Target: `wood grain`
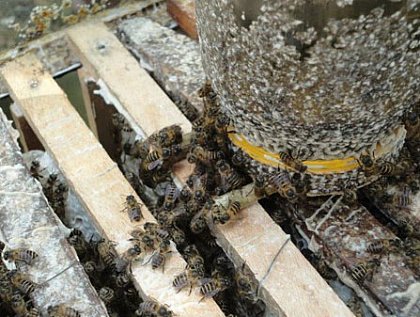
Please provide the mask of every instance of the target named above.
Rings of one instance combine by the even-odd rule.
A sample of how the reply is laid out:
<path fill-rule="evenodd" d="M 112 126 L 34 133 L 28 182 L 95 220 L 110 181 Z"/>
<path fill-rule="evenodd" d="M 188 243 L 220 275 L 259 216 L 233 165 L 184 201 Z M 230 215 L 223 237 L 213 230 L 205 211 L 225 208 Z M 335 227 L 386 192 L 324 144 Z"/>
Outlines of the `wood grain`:
<path fill-rule="evenodd" d="M 195 4 L 195 0 L 167 0 L 167 8 L 168 12 L 179 25 L 181 28 L 187 35 L 196 40 L 198 39 L 198 34 L 196 24 Z"/>
<path fill-rule="evenodd" d="M 98 23 L 96 24 L 83 24 L 69 30 L 68 35 L 82 61 L 84 67 L 90 67 L 92 72 L 105 83 L 109 90 L 120 102 L 126 106 L 132 120 L 140 123 L 145 135 L 149 135 L 163 127 L 176 123 L 180 125 L 186 133 L 191 131 L 191 124 L 180 111 L 178 108 L 174 107 L 172 102 L 168 96 L 162 91 L 158 85 L 148 74 L 145 70 L 141 68 L 136 60 L 124 47 L 115 35 L 110 32 L 104 24 Z"/>
<path fill-rule="evenodd" d="M 131 194 L 137 196 L 116 165 L 110 158 L 69 102 L 66 95 L 55 82 L 48 72 L 44 71 L 40 62 L 32 55 L 28 55 L 7 64 L 1 71 L 12 97 L 21 107 L 29 123 L 47 150 L 55 161 L 81 202 L 88 211 L 93 221 L 105 237 L 117 243 L 117 252 L 122 253 L 128 246 L 129 231 L 134 227 L 126 215 L 121 213 L 126 195 Z M 186 263 L 175 249 L 165 266 L 165 272 L 153 271 L 150 265 L 133 264 L 133 280 L 142 297 L 150 296 L 162 303 L 169 305 L 172 311 L 178 316 L 224 316 L 214 301 L 209 300 L 199 303 L 200 297 L 195 291 L 189 297 L 187 291 L 176 293 L 171 284 L 174 277 L 184 270 Z M 146 221 L 156 221 L 146 208 L 142 208 Z"/>

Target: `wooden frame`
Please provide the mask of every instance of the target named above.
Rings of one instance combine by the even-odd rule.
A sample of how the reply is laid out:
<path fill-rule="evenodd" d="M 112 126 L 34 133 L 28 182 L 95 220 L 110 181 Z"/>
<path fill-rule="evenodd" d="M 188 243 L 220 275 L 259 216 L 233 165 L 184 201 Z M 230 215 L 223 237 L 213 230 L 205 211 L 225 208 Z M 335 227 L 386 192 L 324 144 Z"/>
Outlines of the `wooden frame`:
<path fill-rule="evenodd" d="M 286 243 L 288 237 L 273 221 L 260 205 L 256 204 L 243 211 L 244 217 L 233 225 L 215 227 L 213 233 L 226 253 L 231 256 L 236 265 L 241 266 L 245 261 L 259 282 L 264 278 L 261 294 L 268 305 L 268 309 L 275 315 L 288 316 L 354 316 L 351 312 L 292 243 Z M 181 124 L 185 132 L 189 132 L 190 125 L 174 104 L 161 96 L 163 93 L 153 81 L 145 78 L 146 74 L 113 34 L 104 25 L 96 24 L 94 25 L 80 25 L 68 32 L 71 41 L 84 66 L 90 69 L 91 74 L 95 74 L 97 80 L 102 79 L 117 101 L 117 110 L 121 111 L 134 126 L 146 136 L 170 124 Z M 174 172 L 182 180 L 192 167 L 183 161 Z M 149 92 L 153 91 L 152 100 L 148 92 L 144 98 L 138 98 L 139 89 Z M 160 106 L 163 98 L 165 103 L 165 113 Z M 124 85 L 120 82 L 124 72 Z M 284 249 L 279 253 L 279 249 L 285 244 Z M 122 65 L 114 61 L 124 61 Z M 102 52 L 97 46 L 101 43 Z"/>

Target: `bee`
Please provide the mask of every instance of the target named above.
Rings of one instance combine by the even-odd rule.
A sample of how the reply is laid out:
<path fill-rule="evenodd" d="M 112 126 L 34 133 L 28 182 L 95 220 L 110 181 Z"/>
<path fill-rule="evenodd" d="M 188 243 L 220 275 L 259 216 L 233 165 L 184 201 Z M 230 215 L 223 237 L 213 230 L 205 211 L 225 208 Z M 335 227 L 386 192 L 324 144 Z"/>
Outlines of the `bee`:
<path fill-rule="evenodd" d="M 192 164 L 198 162 L 198 161 L 203 162 L 207 162 L 216 161 L 224 158 L 224 153 L 221 151 L 212 151 L 204 149 L 202 146 L 198 145 L 194 145 L 191 149 L 189 154 L 187 156 L 187 161 Z"/>
<path fill-rule="evenodd" d="M 86 256 L 89 250 L 87 242 L 85 241 L 83 233 L 79 230 L 74 228 L 67 239 L 67 240 L 71 246 L 72 245 L 80 258 L 84 259 Z"/>
<path fill-rule="evenodd" d="M 243 152 L 238 150 L 238 151 L 234 153 L 231 159 L 232 160 L 232 164 L 237 167 L 243 167 L 246 163 L 246 157 Z"/>
<path fill-rule="evenodd" d="M 14 289 L 10 283 L 9 283 L 8 279 L 4 278 L 0 278 L 0 299 L 6 302 L 10 303 L 14 294 Z"/>
<path fill-rule="evenodd" d="M 165 196 L 164 198 L 163 209 L 167 211 L 172 209 L 179 195 L 179 191 L 175 184 L 171 183 L 169 184 L 168 184 L 165 190 Z"/>
<path fill-rule="evenodd" d="M 281 172 L 271 175 L 268 179 L 268 183 L 281 195 L 291 201 L 295 200 L 297 197 L 296 190 L 294 186 L 293 186 L 287 173 Z"/>
<path fill-rule="evenodd" d="M 168 240 L 162 240 L 159 245 L 158 249 L 153 255 L 151 260 L 152 262 L 152 270 L 162 267 L 162 272 L 164 271 L 164 267 L 166 258 L 166 255 L 172 252 L 170 249 L 170 241 Z"/>
<path fill-rule="evenodd" d="M 343 195 L 342 202 L 348 206 L 350 207 L 354 207 L 357 206 L 358 202 L 358 197 L 357 192 L 356 190 L 346 189 L 345 189 L 343 193 Z"/>
<path fill-rule="evenodd" d="M 217 194 L 219 195 L 228 191 L 232 189 L 238 188 L 240 186 L 244 183 L 244 179 L 235 169 L 231 168 L 228 162 L 224 160 L 220 160 L 216 163 L 216 167 L 221 177 L 221 183 L 219 188 L 216 193 Z"/>
<path fill-rule="evenodd" d="M 78 311 L 71 307 L 67 306 L 64 304 L 58 304 L 60 305 L 53 306 L 49 306 L 47 309 L 48 315 L 51 317 L 81 317 L 81 315 Z"/>
<path fill-rule="evenodd" d="M 202 87 L 198 90 L 198 95 L 200 98 L 204 98 L 211 97 L 214 95 L 214 92 L 212 88 L 211 83 L 209 80 L 206 80 Z"/>
<path fill-rule="evenodd" d="M 16 249 L 8 251 L 5 251 L 3 255 L 4 260 L 9 261 L 18 262 L 22 262 L 28 265 L 32 264 L 32 263 L 38 256 L 34 251 L 20 248 L 21 249 Z"/>
<path fill-rule="evenodd" d="M 202 256 L 200 254 L 195 245 L 190 245 L 185 248 L 184 249 L 184 253 L 186 257 L 187 261 L 187 265 L 186 269 L 190 269 L 194 271 L 197 275 L 204 276 L 205 272 L 204 264 L 204 260 Z"/>
<path fill-rule="evenodd" d="M 407 207 L 412 204 L 411 191 L 410 187 L 406 185 L 405 185 L 400 193 L 395 193 L 392 199 L 393 204 L 398 207 Z"/>
<path fill-rule="evenodd" d="M 180 223 L 182 219 L 186 217 L 187 213 L 184 205 L 180 205 L 175 208 L 175 209 L 168 211 L 163 210 L 158 216 L 158 220 L 159 224 L 165 227 L 170 227 L 177 223 Z"/>
<path fill-rule="evenodd" d="M 148 152 L 148 153 L 146 157 L 142 162 L 142 167 L 144 171 L 152 171 L 161 168 L 163 164 L 164 158 L 163 160 L 162 149 L 160 148 L 155 148 Z"/>
<path fill-rule="evenodd" d="M 193 233 L 196 234 L 202 233 L 207 227 L 207 222 L 208 216 L 211 212 L 214 203 L 215 202 L 211 199 L 206 202 L 201 210 L 192 217 L 190 224 L 190 228 Z"/>
<path fill-rule="evenodd" d="M 41 173 L 44 169 L 41 170 L 40 168 L 41 166 L 39 161 L 37 160 L 33 160 L 30 167 L 30 172 L 32 176 L 38 180 L 41 178 L 45 178 L 44 177 Z"/>
<path fill-rule="evenodd" d="M 188 286 L 190 288 L 189 293 L 190 294 L 191 294 L 192 288 L 193 286 L 198 285 L 200 280 L 204 277 L 204 273 L 198 270 L 195 270 L 195 268 L 189 268 L 180 274 L 176 276 L 172 283 L 174 288 L 179 292 L 180 291 L 184 288 Z"/>
<path fill-rule="evenodd" d="M 282 161 L 288 166 L 297 171 L 301 173 L 303 173 L 307 170 L 307 166 L 304 165 L 299 161 L 291 157 L 291 155 L 285 152 L 279 152 L 279 157 L 281 161 Z"/>
<path fill-rule="evenodd" d="M 169 309 L 167 305 L 163 305 L 159 304 L 156 300 L 148 298 L 147 300 L 140 304 L 139 308 L 136 310 L 135 314 L 138 316 L 148 316 L 167 317 L 171 317 L 174 315 L 173 314 Z"/>
<path fill-rule="evenodd" d="M 117 274 L 115 278 L 116 283 L 117 287 L 121 288 L 125 288 L 131 283 L 130 278 L 126 271 L 125 273 L 124 271 L 122 272 Z"/>
<path fill-rule="evenodd" d="M 121 211 L 123 212 L 127 211 L 129 216 L 130 221 L 140 221 L 143 217 L 144 219 L 141 209 L 142 204 L 138 203 L 136 199 L 133 195 L 128 195 L 126 198 L 126 207 Z"/>
<path fill-rule="evenodd" d="M 184 151 L 184 149 L 181 145 L 177 144 L 167 147 L 162 148 L 161 153 L 162 151 L 162 159 L 164 160 L 168 160 L 172 158 L 175 159 Z"/>
<path fill-rule="evenodd" d="M 177 105 L 178 107 L 188 120 L 193 123 L 199 117 L 199 113 L 198 110 L 187 101 L 182 101 L 184 102 L 179 102 Z"/>
<path fill-rule="evenodd" d="M 360 158 L 360 162 L 358 159 L 359 166 L 361 166 L 366 176 L 369 176 L 377 174 L 384 175 L 389 175 L 393 174 L 396 170 L 396 169 L 395 165 L 391 163 L 386 161 L 382 161 L 381 164 L 378 164 L 373 153 L 373 157 L 368 154 L 361 154 Z"/>
<path fill-rule="evenodd" d="M 83 267 L 87 275 L 91 278 L 95 278 L 98 271 L 98 265 L 93 261 L 88 261 L 84 263 L 83 262 Z"/>
<path fill-rule="evenodd" d="M 263 197 L 265 197 L 267 193 L 266 192 L 266 179 L 264 175 L 263 174 L 259 174 L 255 176 L 254 181 L 253 189 L 255 194 L 258 198 Z"/>
<path fill-rule="evenodd" d="M 372 242 L 368 244 L 367 249 L 368 252 L 372 253 L 376 253 L 376 254 L 385 252 L 386 251 L 390 251 L 391 248 L 394 248 L 400 245 L 399 240 L 393 239 L 377 239 Z"/>
<path fill-rule="evenodd" d="M 210 278 L 205 278 L 201 280 L 200 293 L 200 294 L 204 296 L 201 298 L 200 302 L 205 298 L 213 297 L 214 296 L 230 287 L 232 283 L 231 283 L 230 279 L 220 275 L 217 276 L 214 276 Z"/>
<path fill-rule="evenodd" d="M 171 227 L 170 234 L 172 238 L 173 242 L 174 241 L 178 248 L 181 248 L 185 246 L 187 242 L 185 233 L 179 228 L 175 225 Z"/>
<path fill-rule="evenodd" d="M 258 299 L 256 295 L 257 293 L 257 287 L 251 275 L 246 273 L 245 270 L 245 263 L 244 263 L 241 268 L 240 270 L 236 271 L 236 273 L 234 279 L 236 287 L 236 291 L 238 295 L 240 298 L 244 298 L 250 301 L 255 303 Z"/>
<path fill-rule="evenodd" d="M 146 222 L 143 227 L 146 232 L 163 240 L 167 240 L 171 237 L 170 236 L 169 232 L 161 228 L 157 223 L 147 222 Z"/>
<path fill-rule="evenodd" d="M 19 292 L 15 292 L 12 296 L 11 301 L 11 305 L 14 312 L 19 316 L 23 316 L 27 314 L 28 313 L 26 305 L 26 302 L 24 298 Z"/>
<path fill-rule="evenodd" d="M 38 285 L 30 280 L 30 277 L 26 274 L 19 272 L 16 270 L 11 270 L 6 274 L 8 278 L 9 278 L 12 285 L 18 289 L 23 293 L 26 295 L 30 295 L 35 290 Z"/>
<path fill-rule="evenodd" d="M 115 298 L 115 294 L 114 290 L 108 287 L 103 287 L 99 290 L 98 294 L 101 300 L 108 306 Z"/>
<path fill-rule="evenodd" d="M 190 201 L 192 197 L 192 193 L 188 186 L 186 185 L 185 185 L 180 192 L 179 198 L 182 202 L 186 202 Z"/>
<path fill-rule="evenodd" d="M 173 125 L 164 128 L 158 132 L 158 142 L 161 147 L 167 147 L 171 146 L 175 144 L 180 144 L 182 141 L 183 137 L 182 132 L 182 128 L 178 125 Z"/>
<path fill-rule="evenodd" d="M 222 206 L 213 206 L 212 212 L 213 222 L 217 224 L 220 223 L 220 224 L 224 224 L 233 219 L 234 218 L 236 218 L 242 208 L 241 207 L 241 203 L 238 201 L 232 201 L 234 202 L 229 202 L 229 204 L 227 208 L 226 208 Z"/>
<path fill-rule="evenodd" d="M 115 244 L 115 243 L 105 239 L 101 239 L 98 243 L 97 246 L 97 250 L 99 254 L 100 257 L 106 266 L 107 268 L 111 268 L 111 269 L 115 267 L 115 261 L 118 257 L 118 255 L 114 248 Z"/>
<path fill-rule="evenodd" d="M 380 260 L 376 259 L 371 260 L 373 261 L 366 262 L 362 262 L 352 267 L 350 272 L 351 276 L 358 284 L 362 284 L 366 279 L 371 277 L 374 273 L 377 267 L 380 266 Z"/>
<path fill-rule="evenodd" d="M 122 273 L 126 271 L 127 267 L 131 272 L 131 264 L 138 259 L 141 253 L 141 248 L 139 245 L 135 244 L 134 246 L 125 251 L 121 257 L 114 260 L 115 271 L 118 273 Z"/>
<path fill-rule="evenodd" d="M 32 308 L 24 315 L 22 316 L 25 317 L 41 317 L 41 315 L 37 308 Z"/>

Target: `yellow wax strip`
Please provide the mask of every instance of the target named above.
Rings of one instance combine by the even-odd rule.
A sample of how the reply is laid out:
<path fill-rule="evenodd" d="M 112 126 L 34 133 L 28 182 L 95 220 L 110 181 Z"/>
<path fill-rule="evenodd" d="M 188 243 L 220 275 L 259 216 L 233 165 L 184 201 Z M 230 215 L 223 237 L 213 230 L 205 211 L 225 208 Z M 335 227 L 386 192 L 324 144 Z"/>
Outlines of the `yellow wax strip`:
<path fill-rule="evenodd" d="M 263 147 L 255 146 L 250 143 L 241 135 L 231 132 L 228 135 L 231 142 L 246 153 L 253 159 L 263 164 L 275 167 L 278 167 L 289 170 L 294 170 L 293 168 L 287 165 L 280 159 L 278 154 L 265 150 Z M 323 160 L 303 161 L 302 164 L 308 167 L 307 172 L 314 174 L 321 174 L 343 173 L 351 171 L 358 168 L 359 164 L 354 156 L 349 158 L 330 160 Z"/>

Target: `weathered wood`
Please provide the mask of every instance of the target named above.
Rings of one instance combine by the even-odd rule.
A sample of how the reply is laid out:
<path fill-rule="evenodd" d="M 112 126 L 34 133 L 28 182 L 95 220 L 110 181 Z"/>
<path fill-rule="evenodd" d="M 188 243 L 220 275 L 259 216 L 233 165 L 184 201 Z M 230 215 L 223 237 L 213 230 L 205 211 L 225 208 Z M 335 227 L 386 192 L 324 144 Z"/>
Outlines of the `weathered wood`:
<path fill-rule="evenodd" d="M 47 34 L 38 39 L 22 45 L 17 49 L 13 49 L 4 52 L 0 52 L 0 66 L 9 61 L 28 52 L 34 52 L 44 64 L 44 66 L 50 73 L 55 75 L 61 73 L 78 65 L 79 61 L 71 51 L 64 35 L 66 31 L 62 30 L 53 33 Z M 101 21 L 105 23 L 111 23 L 124 17 L 138 13 L 158 3 L 162 2 L 162 0 L 138 0 L 138 1 L 103 11 L 90 18 L 90 21 Z M 5 84 L 0 79 L 0 98 L 8 94 Z"/>
<path fill-rule="evenodd" d="M 292 244 L 287 244 L 273 268 L 263 284 L 262 293 L 274 314 L 289 316 L 353 316 L 350 311 Z M 133 124 L 137 124 L 139 131 L 145 131 L 146 136 L 168 125 L 182 122 L 185 120 L 172 102 L 166 104 L 166 111 L 173 114 L 159 120 L 145 120 L 144 117 L 155 118 L 160 109 L 155 105 L 159 105 L 158 99 L 139 99 L 127 98 L 127 85 L 131 86 L 134 79 L 130 73 L 125 72 L 126 86 L 114 84 L 115 80 L 106 71 L 115 77 L 118 69 L 112 59 L 122 60 L 126 64 L 118 67 L 131 70 L 126 66 L 128 62 L 121 58 L 125 53 L 115 51 L 123 49 L 119 43 L 114 43 L 114 39 L 100 26 L 93 26 L 88 29 L 84 29 L 83 36 L 70 33 L 71 39 L 90 62 L 108 85 L 112 93 L 118 100 L 121 108 Z M 259 204 L 244 211 L 245 216 L 243 222 L 230 226 L 216 228 L 214 232 L 225 251 L 232 256 L 238 266 L 246 262 L 259 280 L 263 278 L 285 239 L 286 235 L 281 230 L 262 209 Z M 95 48 L 95 43 L 107 43 L 105 53 L 101 56 Z M 156 84 L 146 86 L 148 90 L 154 89 L 154 95 L 159 96 Z M 138 116 L 138 108 L 143 109 L 142 116 Z M 176 172 L 181 176 L 185 169 Z M 282 286 L 278 286 L 278 281 L 283 281 Z M 259 253 L 255 250 L 264 250 Z"/>
<path fill-rule="evenodd" d="M 25 116 L 47 150 L 55 161 L 73 190 L 89 213 L 94 223 L 105 237 L 117 243 L 116 249 L 120 254 L 126 250 L 128 246 L 129 231 L 134 227 L 126 215 L 121 213 L 126 195 L 132 194 L 139 199 L 114 162 L 110 158 L 69 102 L 65 94 L 59 87 L 34 56 L 28 55 L 7 64 L 1 71 L 11 93 L 13 99 L 20 104 Z M 217 316 L 224 316 L 218 306 L 211 299 L 199 304 L 200 294 L 194 293 L 188 296 L 188 292 L 176 292 L 172 285 L 172 279 L 184 270 L 186 263 L 175 249 L 166 263 L 164 273 L 158 270 L 154 271 L 149 265 L 134 264 L 132 278 L 142 297 L 150 296 L 162 303 L 169 305 L 172 311 L 178 316 L 196 316 L 200 315 Z M 142 211 L 146 221 L 156 221 L 147 209 L 143 206 Z"/>
<path fill-rule="evenodd" d="M 219 244 L 239 268 L 244 262 L 248 266 L 258 282 L 260 282 L 261 295 L 274 315 L 289 316 L 354 316 L 351 312 L 330 287 L 291 242 L 287 242 L 288 236 L 271 218 L 258 203 L 241 210 L 241 217 L 237 220 L 224 225 L 213 226 L 211 229 Z M 184 161 L 177 164 L 174 173 L 183 184 L 192 170 L 192 165 Z M 242 190 L 245 194 L 250 192 L 250 187 Z"/>
<path fill-rule="evenodd" d="M 341 202 L 342 198 L 336 196 L 328 199 L 320 208 L 311 207 L 299 201 L 295 214 L 301 216 L 301 223 L 298 227 L 313 252 L 320 252 L 325 260 L 337 273 L 342 281 L 354 290 L 365 302 L 376 316 L 387 316 L 391 315 L 411 317 L 418 316 L 420 312 L 419 294 L 411 294 L 417 304 L 407 310 L 410 298 L 400 298 L 392 296 L 397 292 L 403 292 L 413 285 L 418 284 L 416 276 L 410 268 L 408 256 L 402 247 L 385 249 L 378 253 L 368 251 L 368 245 L 375 241 L 390 241 L 398 239 L 392 231 L 380 224 L 378 220 L 363 206 L 356 203 L 350 207 Z M 369 275 L 365 276 L 359 283 L 351 277 L 351 270 L 356 266 L 362 263 L 375 263 L 372 261 L 379 261 L 380 265 L 374 266 Z"/>
<path fill-rule="evenodd" d="M 98 139 L 98 133 L 96 121 L 96 114 L 94 105 L 92 101 L 91 94 L 88 87 L 90 79 L 89 80 L 89 75 L 84 68 L 81 68 L 77 71 L 81 87 L 82 95 L 83 97 L 84 107 L 87 115 L 88 123 L 90 129 L 94 134 Z"/>
<path fill-rule="evenodd" d="M 65 238 L 69 230 L 63 226 L 61 222 L 50 208 L 39 184 L 30 174 L 24 165 L 22 156 L 16 141 L 16 134 L 9 125 L 5 116 L 0 109 L 0 221 L 1 225 L 0 240 L 4 241 L 9 249 L 21 247 L 30 249 L 36 252 L 39 256 L 32 265 L 24 268 L 35 282 L 41 284 L 35 291 L 32 298 L 35 306 L 45 315 L 48 306 L 60 303 L 67 303 L 81 312 L 82 316 L 102 317 L 107 316 L 106 310 L 89 281 L 74 251 L 67 242 Z"/>
<path fill-rule="evenodd" d="M 205 75 L 202 65 L 199 44 L 186 36 L 153 22 L 149 19 L 140 17 L 123 21 L 118 27 L 119 32 L 122 40 L 130 50 L 140 61 L 141 65 L 147 65 L 153 76 L 177 104 L 192 106 L 200 112 L 203 108 L 203 103 L 201 99 L 198 95 L 198 91 L 205 81 Z"/>
<path fill-rule="evenodd" d="M 124 105 L 129 114 L 129 118 L 139 123 L 142 128 L 145 135 L 149 135 L 163 127 L 176 123 L 182 127 L 184 132 L 189 132 L 191 129 L 191 124 L 180 111 L 178 108 L 174 107 L 172 102 L 145 70 L 140 67 L 134 57 L 127 51 L 114 34 L 111 33 L 104 24 L 82 24 L 72 29 L 68 30 L 68 35 L 83 63 L 84 67 L 89 67 L 92 74 L 95 74 L 97 79 L 101 79 L 105 86 L 109 89 L 110 93 Z M 172 119 L 176 117 L 176 122 Z"/>
<path fill-rule="evenodd" d="M 25 153 L 31 150 L 43 150 L 43 146 L 24 117 L 22 112 L 18 105 L 12 104 L 10 108 L 13 120 L 17 129 L 19 133 L 19 139 Z"/>
<path fill-rule="evenodd" d="M 196 24 L 195 4 L 195 0 L 167 0 L 167 8 L 169 13 L 177 22 L 181 28 L 187 34 L 192 38 L 198 40 L 198 34 Z"/>

